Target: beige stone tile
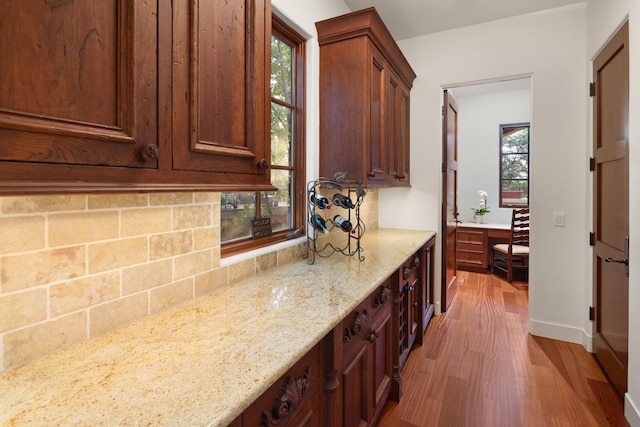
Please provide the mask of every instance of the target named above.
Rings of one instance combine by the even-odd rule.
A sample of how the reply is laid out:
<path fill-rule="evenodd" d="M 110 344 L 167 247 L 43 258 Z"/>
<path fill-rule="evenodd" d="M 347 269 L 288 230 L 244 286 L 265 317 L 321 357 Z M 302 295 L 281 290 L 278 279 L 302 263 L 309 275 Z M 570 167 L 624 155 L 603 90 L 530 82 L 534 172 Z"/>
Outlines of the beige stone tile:
<path fill-rule="evenodd" d="M 88 257 L 89 263 L 88 267 L 89 273 L 95 273 L 141 263 L 147 261 L 148 246 L 146 237 L 139 237 L 89 245 L 88 248 Z"/>
<path fill-rule="evenodd" d="M 221 224 L 221 206 L 218 199 L 218 202 L 213 205 L 212 206 L 212 225 L 215 226 L 220 226 Z"/>
<path fill-rule="evenodd" d="M 119 237 L 119 233 L 118 229 L 119 223 L 118 212 L 114 211 L 93 211 L 89 212 L 56 214 L 50 215 L 48 221 L 48 242 L 51 247 L 62 246 L 112 239 Z"/>
<path fill-rule="evenodd" d="M 220 194 L 222 193 L 216 192 L 197 192 L 199 193 L 194 193 L 194 203 L 200 204 L 205 203 L 220 203 Z"/>
<path fill-rule="evenodd" d="M 142 292 L 101 305 L 91 308 L 89 313 L 89 336 L 94 337 L 102 334 L 108 331 L 125 325 L 148 315 L 148 292 Z"/>
<path fill-rule="evenodd" d="M 149 240 L 150 250 L 150 259 L 153 260 L 180 255 L 191 252 L 193 249 L 193 234 L 191 230 L 183 231 L 151 236 Z"/>
<path fill-rule="evenodd" d="M 307 242 L 306 241 L 299 243 L 295 248 L 296 258 L 302 258 L 307 255 Z"/>
<path fill-rule="evenodd" d="M 214 247 L 220 246 L 220 226 L 216 226 L 212 227 L 200 228 L 194 229 L 194 250 L 210 249 Z"/>
<path fill-rule="evenodd" d="M 6 254 L 34 250 L 45 248 L 45 219 L 41 216 L 24 216 L 22 217 L 10 217 L 0 218 L 0 254 Z"/>
<path fill-rule="evenodd" d="M 86 209 L 87 199 L 87 195 L 54 195 L 52 196 L 26 196 L 4 197 L 2 205 L 2 213 L 7 214 L 32 213 L 65 211 L 78 210 L 82 210 Z"/>
<path fill-rule="evenodd" d="M 85 255 L 85 247 L 79 246 L 44 251 L 20 255 L 0 257 L 0 280 L 2 292 L 10 292 L 57 281 L 79 277 L 86 274 Z"/>
<path fill-rule="evenodd" d="M 212 248 L 212 268 L 216 268 L 220 267 L 221 255 L 221 250 L 220 245 L 216 247 Z"/>
<path fill-rule="evenodd" d="M 44 320 L 47 316 L 47 291 L 43 288 L 33 290 L 7 295 L 0 296 L 0 333 Z"/>
<path fill-rule="evenodd" d="M 212 259 L 210 250 L 207 250 L 177 257 L 174 260 L 174 280 L 178 280 L 190 276 L 202 273 L 211 269 L 212 268 L 211 261 Z"/>
<path fill-rule="evenodd" d="M 129 268 L 122 270 L 122 291 L 123 295 L 127 295 L 169 283 L 172 279 L 172 259 L 166 259 L 158 262 L 153 262 L 134 267 Z"/>
<path fill-rule="evenodd" d="M 9 369 L 39 358 L 51 352 L 65 348 L 87 339 L 87 316 L 85 311 L 75 313 L 43 323 L 5 334 L 3 338 L 3 348 L 4 368 Z"/>
<path fill-rule="evenodd" d="M 229 270 L 227 266 L 223 267 L 217 268 L 195 277 L 195 295 L 198 296 L 208 293 L 218 288 L 229 284 Z"/>
<path fill-rule="evenodd" d="M 229 265 L 229 283 L 232 284 L 240 280 L 250 276 L 255 275 L 256 271 L 256 262 L 255 257 L 247 260 L 241 261 L 237 263 Z"/>
<path fill-rule="evenodd" d="M 211 205 L 195 205 L 195 206 L 173 207 L 173 229 L 176 230 L 188 228 L 211 226 Z"/>
<path fill-rule="evenodd" d="M 147 206 L 148 202 L 148 194 L 108 194 L 104 195 L 88 195 L 88 205 L 89 209 L 106 209 L 111 208 L 115 209 Z"/>
<path fill-rule="evenodd" d="M 292 261 L 296 259 L 296 255 L 297 251 L 295 245 L 290 247 L 284 248 L 277 251 L 277 265 L 282 265 Z M 333 233 L 336 234 L 338 233 Z"/>
<path fill-rule="evenodd" d="M 277 264 L 277 251 L 272 252 L 256 257 L 256 269 L 257 273 L 266 271 L 276 266 Z"/>
<path fill-rule="evenodd" d="M 149 201 L 150 205 L 154 206 L 175 205 L 180 205 L 189 204 L 193 203 L 193 193 L 187 193 L 153 193 L 149 195 Z"/>
<path fill-rule="evenodd" d="M 116 272 L 80 279 L 50 286 L 49 298 L 50 304 L 50 315 L 55 316 L 83 309 L 118 298 L 120 295 L 120 275 Z"/>
<path fill-rule="evenodd" d="M 193 277 L 188 279 L 172 283 L 171 284 L 155 288 L 150 291 L 150 304 L 151 314 L 157 313 L 166 309 L 180 304 L 189 300 L 193 299 L 194 285 Z"/>
<path fill-rule="evenodd" d="M 171 208 L 147 208 L 145 209 L 139 209 L 123 210 L 121 214 L 121 228 L 123 237 L 164 232 L 171 230 Z"/>

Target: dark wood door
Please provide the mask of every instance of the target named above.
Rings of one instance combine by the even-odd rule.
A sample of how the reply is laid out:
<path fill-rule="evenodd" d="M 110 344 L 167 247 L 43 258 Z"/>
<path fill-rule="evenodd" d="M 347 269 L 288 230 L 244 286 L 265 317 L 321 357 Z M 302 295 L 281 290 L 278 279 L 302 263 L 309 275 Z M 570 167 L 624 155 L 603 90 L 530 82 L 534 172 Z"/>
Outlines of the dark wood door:
<path fill-rule="evenodd" d="M 0 63 L 2 68 L 0 82 L 0 160 L 9 162 L 2 167 L 8 179 L 17 179 L 20 173 L 33 179 L 56 179 L 48 169 L 33 167 L 24 172 L 27 164 L 110 166 L 148 168 L 156 168 L 158 163 L 154 155 L 145 157 L 147 144 L 157 148 L 157 62 L 157 14 L 158 2 L 128 2 L 120 0 L 44 2 L 40 0 L 0 1 Z M 68 175 L 71 168 L 55 170 Z"/>
<path fill-rule="evenodd" d="M 370 395 L 368 391 L 370 386 L 369 361 L 369 355 L 370 353 L 368 344 L 363 340 L 360 344 L 359 350 L 352 359 L 348 360 L 344 369 L 342 377 L 343 393 L 343 427 L 357 427 L 369 425 L 369 401 Z"/>
<path fill-rule="evenodd" d="M 371 360 L 370 399 L 373 405 L 373 412 L 372 419 L 376 419 L 381 412 L 388 399 L 391 389 L 391 382 L 393 374 L 393 334 L 392 330 L 393 324 L 391 320 L 391 310 L 387 309 L 385 314 L 381 321 L 373 326 L 376 328 L 369 334 Z"/>
<path fill-rule="evenodd" d="M 594 113 L 594 155 L 596 167 L 594 173 L 594 219 L 595 235 L 593 287 L 593 298 L 595 315 L 593 347 L 595 355 L 620 394 L 624 395 L 627 388 L 629 282 L 628 278 L 629 234 L 629 164 L 628 156 L 629 84 L 628 22 L 616 34 L 594 61 L 593 72 L 595 82 Z"/>
<path fill-rule="evenodd" d="M 256 183 L 269 183 L 270 175 L 267 169 L 270 155 L 270 59 L 271 21 L 270 2 L 265 0 L 245 0 L 218 2 L 175 0 L 173 4 L 174 15 L 181 18 L 174 20 L 173 102 L 174 120 L 173 168 L 177 170 L 217 172 L 229 172 L 228 183 L 233 184 L 237 179 L 233 174 L 243 174 L 243 182 L 251 182 L 251 175 Z"/>
<path fill-rule="evenodd" d="M 443 180 L 442 227 L 442 278 L 441 307 L 442 311 L 446 311 L 457 291 L 456 242 L 457 214 L 457 165 L 458 104 L 450 93 L 446 89 L 444 93 L 443 122 Z"/>
<path fill-rule="evenodd" d="M 398 181 L 408 185 L 410 181 L 410 91 L 404 84 L 400 84 L 399 91 L 398 111 L 396 117 L 396 127 L 398 130 L 398 135 L 396 147 L 398 168 L 397 169 L 398 173 L 394 176 Z"/>
<path fill-rule="evenodd" d="M 386 139 L 384 135 L 385 129 L 385 118 L 387 113 L 384 110 L 384 100 L 387 95 L 385 92 L 387 89 L 386 81 L 388 73 L 385 69 L 385 65 L 381 54 L 371 46 L 369 46 L 370 54 L 369 53 L 370 93 L 369 104 L 370 112 L 370 123 L 369 136 L 370 137 L 368 175 L 370 180 L 385 180 L 385 163 L 387 159 L 385 155 L 386 145 Z"/>

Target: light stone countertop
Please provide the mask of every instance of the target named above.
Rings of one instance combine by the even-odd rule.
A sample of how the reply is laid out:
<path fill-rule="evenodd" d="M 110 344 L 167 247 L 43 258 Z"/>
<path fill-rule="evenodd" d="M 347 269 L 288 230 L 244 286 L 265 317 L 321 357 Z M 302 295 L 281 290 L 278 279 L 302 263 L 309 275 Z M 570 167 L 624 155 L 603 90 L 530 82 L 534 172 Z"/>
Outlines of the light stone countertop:
<path fill-rule="evenodd" d="M 206 295 L 179 307 L 174 308 L 12 370 L 0 374 L 0 424 L 25 426 L 116 425 L 224 426 L 231 422 L 316 344 L 410 256 L 433 236 L 434 232 L 382 229 L 366 233 L 361 241 L 365 261 L 335 253 L 331 258 L 317 258 L 313 266 L 305 260 L 296 261 Z"/>

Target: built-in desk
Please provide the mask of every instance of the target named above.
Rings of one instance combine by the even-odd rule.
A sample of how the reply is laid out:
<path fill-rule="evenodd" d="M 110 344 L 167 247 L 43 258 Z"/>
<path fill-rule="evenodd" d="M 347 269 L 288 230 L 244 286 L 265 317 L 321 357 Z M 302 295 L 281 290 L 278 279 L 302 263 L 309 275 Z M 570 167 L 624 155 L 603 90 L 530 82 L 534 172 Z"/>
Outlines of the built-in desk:
<path fill-rule="evenodd" d="M 485 272 L 490 268 L 490 248 L 495 242 L 502 241 L 508 241 L 511 232 L 511 228 L 510 224 L 481 224 L 470 222 L 463 222 L 458 224 L 456 235 L 456 260 L 458 269 Z"/>

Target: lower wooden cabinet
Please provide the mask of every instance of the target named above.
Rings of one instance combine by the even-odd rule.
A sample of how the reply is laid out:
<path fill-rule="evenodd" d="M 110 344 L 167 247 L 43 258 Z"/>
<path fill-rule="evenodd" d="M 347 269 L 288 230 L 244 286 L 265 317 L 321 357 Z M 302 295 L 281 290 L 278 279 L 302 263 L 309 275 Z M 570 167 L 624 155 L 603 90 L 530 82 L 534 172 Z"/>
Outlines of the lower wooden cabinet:
<path fill-rule="evenodd" d="M 391 390 L 392 376 L 392 348 L 391 291 L 387 282 L 349 316 L 342 323 L 338 330 L 343 332 L 342 373 L 341 377 L 342 391 L 341 411 L 342 415 L 342 426 L 347 427 L 374 425 L 388 398 Z"/>
<path fill-rule="evenodd" d="M 487 267 L 487 235 L 486 230 L 470 228 L 458 227 L 456 231 L 456 261 L 458 269 L 477 271 L 486 271 Z"/>
<path fill-rule="evenodd" d="M 490 254 L 493 244 L 498 243 L 505 243 L 509 240 L 511 233 L 509 225 L 495 224 L 479 227 L 467 226 L 457 227 L 456 234 L 456 261 L 458 269 L 481 272 L 485 272 L 491 268 L 491 258 Z"/>
<path fill-rule="evenodd" d="M 420 262 L 421 287 L 418 292 L 419 296 L 418 302 L 419 304 L 419 313 L 421 317 L 420 324 L 420 330 L 416 338 L 416 343 L 422 345 L 424 341 L 424 334 L 429 323 L 434 314 L 434 308 L 433 297 L 435 278 L 434 268 L 435 262 L 435 237 L 428 241 L 419 252 Z"/>
<path fill-rule="evenodd" d="M 433 314 L 434 250 L 435 237 L 414 254 L 394 273 L 352 311 L 319 343 L 299 361 L 237 419 L 230 425 L 247 427 L 296 426 L 366 427 L 375 425 L 386 403 L 390 398 L 399 402 L 401 397 L 402 369 L 414 345 L 422 344 L 424 332 Z"/>

